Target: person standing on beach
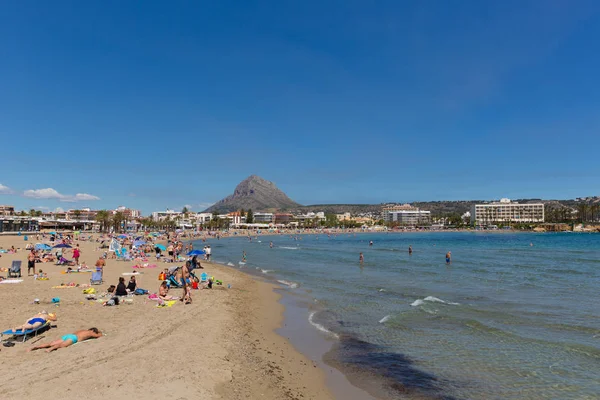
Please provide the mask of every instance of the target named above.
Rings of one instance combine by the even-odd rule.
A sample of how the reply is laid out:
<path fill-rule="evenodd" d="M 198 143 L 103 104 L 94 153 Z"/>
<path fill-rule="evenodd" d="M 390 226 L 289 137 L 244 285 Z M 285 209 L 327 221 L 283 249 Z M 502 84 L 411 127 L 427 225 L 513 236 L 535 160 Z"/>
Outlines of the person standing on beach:
<path fill-rule="evenodd" d="M 451 251 L 448 251 L 446 254 L 446 264 L 450 264 L 451 262 Z"/>
<path fill-rule="evenodd" d="M 211 248 L 209 244 L 206 248 L 206 259 L 209 263 L 210 262 L 211 254 Z"/>
<path fill-rule="evenodd" d="M 35 250 L 32 248 L 28 256 L 28 277 L 30 274 L 30 270 L 33 269 L 33 275 L 35 275 L 35 261 L 36 257 Z"/>
<path fill-rule="evenodd" d="M 79 244 L 77 244 L 75 249 L 73 251 L 73 257 L 75 261 L 75 265 L 79 265 L 79 260 L 81 253 L 79 248 Z"/>

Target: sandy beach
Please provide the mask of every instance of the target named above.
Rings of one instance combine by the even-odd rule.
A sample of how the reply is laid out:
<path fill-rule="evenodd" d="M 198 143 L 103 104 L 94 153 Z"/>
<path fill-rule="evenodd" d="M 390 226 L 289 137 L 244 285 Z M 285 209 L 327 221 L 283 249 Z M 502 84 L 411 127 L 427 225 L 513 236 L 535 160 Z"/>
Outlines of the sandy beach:
<path fill-rule="evenodd" d="M 35 241 L 26 242 L 19 236 L 0 236 L 0 247 L 6 249 L 14 246 L 21 249 L 15 254 L 1 254 L 0 266 L 7 269 L 13 260 L 22 260 L 22 283 L 0 285 L 0 300 L 3 305 L 2 330 L 21 324 L 41 310 L 58 313 L 58 320 L 53 328 L 36 337 L 10 347 L 0 347 L 3 370 L 0 379 L 0 399 L 67 399 L 142 396 L 172 399 L 327 399 L 333 398 L 325 385 L 323 372 L 310 360 L 295 350 L 288 341 L 273 331 L 281 325 L 283 308 L 273 286 L 227 267 L 204 263 L 204 271 L 225 283 L 212 289 L 193 291 L 193 305 L 183 305 L 180 301 L 171 307 L 159 308 L 145 296 L 135 296 L 132 303 L 106 308 L 98 302 L 86 300 L 81 287 L 67 288 L 51 288 L 64 283 L 88 284 L 91 273 L 62 274 L 66 267 L 49 263 L 37 263 L 36 268 L 48 273 L 49 280 L 35 280 L 27 275 L 27 244 Z M 95 326 L 107 335 L 101 338 L 87 341 L 48 354 L 42 350 L 26 352 L 32 345 L 57 339 L 66 334 Z M 104 285 L 95 286 L 99 293 L 103 292 L 125 272 L 132 272 L 134 263 L 108 259 L 104 272 Z M 158 263 L 158 268 L 143 268 L 137 278 L 139 287 L 155 292 L 159 286 L 158 273 L 168 264 Z M 81 259 L 91 266 L 101 254 L 95 242 L 80 241 Z M 61 298 L 58 307 L 50 302 L 53 297 Z M 172 289 L 171 294 L 180 295 L 182 289 Z M 32 304 L 35 298 L 40 299 L 40 304 Z"/>

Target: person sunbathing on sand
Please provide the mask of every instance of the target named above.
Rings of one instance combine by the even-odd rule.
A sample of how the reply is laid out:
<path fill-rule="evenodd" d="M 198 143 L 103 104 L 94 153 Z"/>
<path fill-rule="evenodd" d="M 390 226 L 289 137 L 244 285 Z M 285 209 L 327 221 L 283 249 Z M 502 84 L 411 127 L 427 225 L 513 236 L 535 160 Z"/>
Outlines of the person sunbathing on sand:
<path fill-rule="evenodd" d="M 86 330 L 81 330 L 77 331 L 72 334 L 68 334 L 63 336 L 59 339 L 52 342 L 42 344 L 34 346 L 26 351 L 28 352 L 39 349 L 46 348 L 46 352 L 48 353 L 58 349 L 67 347 L 78 342 L 81 342 L 90 339 L 98 338 L 104 335 L 97 328 L 93 327 Z"/>
<path fill-rule="evenodd" d="M 167 282 L 168 281 L 163 281 L 160 286 L 159 288 L 158 297 L 163 300 L 174 300 L 178 298 L 173 296 L 168 295 L 169 289 Z"/>
<path fill-rule="evenodd" d="M 47 311 L 43 311 L 30 318 L 27 322 L 20 326 L 14 327 L 11 332 L 15 332 L 18 330 L 28 330 L 37 328 L 43 325 L 48 321 L 56 321 L 57 319 L 56 314 L 50 313 L 45 312 Z"/>

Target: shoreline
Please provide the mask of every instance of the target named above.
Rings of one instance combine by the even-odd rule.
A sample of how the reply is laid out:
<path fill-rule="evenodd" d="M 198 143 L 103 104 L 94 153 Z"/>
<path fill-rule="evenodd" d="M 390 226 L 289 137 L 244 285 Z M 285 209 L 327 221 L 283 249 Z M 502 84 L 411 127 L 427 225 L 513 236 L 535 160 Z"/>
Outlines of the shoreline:
<path fill-rule="evenodd" d="M 16 343 L 14 347 L 0 347 L 0 355 L 10 367 L 0 378 L 0 396 L 4 399 L 41 399 L 60 397 L 65 400 L 78 399 L 82 394 L 91 399 L 104 399 L 108 396 L 141 396 L 187 399 L 203 398 L 220 399 L 264 398 L 268 400 L 291 399 L 334 399 L 325 383 L 324 373 L 275 331 L 283 324 L 284 306 L 279 303 L 280 294 L 275 291 L 276 286 L 225 266 L 203 262 L 204 271 L 224 281 L 224 285 L 192 292 L 194 302 L 190 305 L 176 304 L 172 307 L 159 308 L 145 296 L 133 296 L 133 303 L 110 307 L 86 300 L 81 288 L 52 289 L 57 285 L 68 282 L 83 284 L 89 283 L 90 273 L 61 274 L 65 267 L 47 263 L 36 263 L 36 270 L 42 269 L 50 276 L 48 281 L 37 281 L 27 275 L 27 251 L 22 250 L 14 254 L 1 254 L 0 266 L 9 267 L 12 260 L 22 260 L 22 283 L 0 285 L 0 299 L 5 305 L 3 329 L 20 324 L 42 309 L 58 313 L 58 320 L 55 327 L 24 343 Z M 26 349 L 41 342 L 51 341 L 63 335 L 93 325 L 107 334 L 102 338 L 88 341 L 48 354 L 42 351 L 27 353 Z M 131 272 L 133 263 L 109 259 L 104 270 L 104 284 L 93 287 L 100 293 L 126 272 Z M 154 292 L 158 286 L 157 274 L 170 264 L 160 262 L 157 268 L 141 269 L 137 279 L 141 287 Z M 79 241 L 83 259 L 91 266 L 102 252 L 94 250 L 98 243 Z M 0 246 L 24 248 L 27 243 L 20 237 L 2 236 Z M 59 307 L 51 304 L 52 297 L 60 297 Z M 181 289 L 172 289 L 173 295 L 180 295 Z M 33 298 L 40 298 L 40 304 L 32 304 Z"/>

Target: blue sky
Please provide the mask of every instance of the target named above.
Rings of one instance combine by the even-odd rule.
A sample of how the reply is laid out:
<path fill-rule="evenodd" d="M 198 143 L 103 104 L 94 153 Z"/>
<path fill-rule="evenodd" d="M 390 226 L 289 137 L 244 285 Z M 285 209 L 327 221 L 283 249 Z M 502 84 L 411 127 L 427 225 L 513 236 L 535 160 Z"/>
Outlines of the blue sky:
<path fill-rule="evenodd" d="M 600 44 L 600 2 L 549 1 L 460 2 L 344 1 L 220 1 L 216 2 L 112 1 L 0 2 L 0 135 L 2 139 L 0 202 L 22 208 L 113 208 L 123 205 L 148 211 L 191 205 L 196 211 L 231 193 L 237 183 L 252 173 L 273 181 L 299 203 L 375 203 L 391 201 L 516 198 L 571 198 L 598 194 L 600 167 L 596 155 L 600 142 Z"/>

